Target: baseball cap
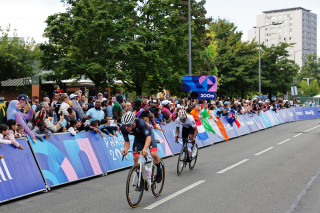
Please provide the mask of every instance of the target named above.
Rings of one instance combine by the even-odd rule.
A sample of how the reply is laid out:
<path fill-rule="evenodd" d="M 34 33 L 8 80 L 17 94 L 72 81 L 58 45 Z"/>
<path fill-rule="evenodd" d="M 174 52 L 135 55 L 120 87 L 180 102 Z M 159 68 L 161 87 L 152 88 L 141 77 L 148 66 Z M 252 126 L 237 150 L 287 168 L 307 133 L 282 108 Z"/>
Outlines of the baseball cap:
<path fill-rule="evenodd" d="M 151 101 L 154 103 L 155 103 L 159 102 L 156 100 Z"/>
<path fill-rule="evenodd" d="M 71 94 L 70 97 L 70 99 L 72 99 L 77 96 L 79 96 L 75 94 Z"/>
<path fill-rule="evenodd" d="M 100 95 L 104 96 L 103 95 L 102 93 L 98 93 L 98 97 Z"/>
<path fill-rule="evenodd" d="M 30 102 L 31 101 L 28 97 L 28 96 L 24 94 L 20 94 L 17 98 L 17 100 L 20 100 L 18 101 L 22 100 L 26 100 Z"/>
<path fill-rule="evenodd" d="M 168 100 L 164 100 L 160 103 L 163 105 L 165 105 L 169 104 L 169 101 Z"/>

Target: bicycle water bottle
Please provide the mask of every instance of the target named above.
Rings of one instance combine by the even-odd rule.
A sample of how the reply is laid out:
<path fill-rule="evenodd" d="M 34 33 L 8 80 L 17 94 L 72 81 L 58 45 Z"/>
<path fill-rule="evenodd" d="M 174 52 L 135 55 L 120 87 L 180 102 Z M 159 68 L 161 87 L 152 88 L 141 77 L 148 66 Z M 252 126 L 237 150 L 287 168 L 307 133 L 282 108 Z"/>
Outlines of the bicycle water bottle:
<path fill-rule="evenodd" d="M 191 158 L 192 153 L 190 148 L 188 148 L 188 153 Z"/>
<path fill-rule="evenodd" d="M 145 167 L 145 169 L 148 179 L 151 179 L 152 172 L 151 168 L 147 167 Z"/>

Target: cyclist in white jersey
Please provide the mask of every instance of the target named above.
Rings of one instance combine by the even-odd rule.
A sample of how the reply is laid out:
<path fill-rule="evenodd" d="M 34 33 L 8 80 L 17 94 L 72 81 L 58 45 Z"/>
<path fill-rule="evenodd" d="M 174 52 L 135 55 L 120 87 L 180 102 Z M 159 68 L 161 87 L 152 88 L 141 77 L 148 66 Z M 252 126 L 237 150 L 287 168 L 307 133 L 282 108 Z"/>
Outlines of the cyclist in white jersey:
<path fill-rule="evenodd" d="M 186 110 L 180 110 L 178 116 L 178 117 L 176 120 L 176 141 L 179 137 L 180 133 L 179 127 L 180 129 L 180 124 L 182 127 L 182 138 L 185 139 L 189 138 L 194 142 L 198 133 L 195 121 L 192 115 L 187 115 L 185 111 Z"/>

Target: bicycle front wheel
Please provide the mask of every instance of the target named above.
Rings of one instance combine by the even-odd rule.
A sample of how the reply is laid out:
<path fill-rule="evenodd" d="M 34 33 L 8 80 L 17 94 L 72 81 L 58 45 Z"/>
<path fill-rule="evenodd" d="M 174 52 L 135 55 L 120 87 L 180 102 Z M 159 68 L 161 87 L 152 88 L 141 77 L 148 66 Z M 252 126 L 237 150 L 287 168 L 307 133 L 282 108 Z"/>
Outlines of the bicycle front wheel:
<path fill-rule="evenodd" d="M 144 190 L 144 181 L 143 176 L 141 171 L 141 177 L 139 182 L 140 168 L 140 164 L 135 164 L 130 170 L 127 178 L 126 189 L 126 197 L 129 205 L 133 208 L 137 207 L 139 204 L 143 196 Z"/>
<path fill-rule="evenodd" d="M 189 169 L 192 170 L 195 166 L 197 160 L 198 154 L 198 146 L 196 142 L 192 145 L 191 152 L 191 157 L 190 155 L 191 160 L 189 164 Z"/>
<path fill-rule="evenodd" d="M 160 164 L 162 175 L 162 179 L 160 183 L 157 183 L 155 180 L 155 178 L 157 174 L 157 169 L 155 165 L 153 165 L 152 176 L 152 192 L 155 197 L 158 197 L 162 193 L 165 181 L 165 168 L 164 163 L 162 159 L 160 159 Z"/>
<path fill-rule="evenodd" d="M 184 166 L 185 168 L 186 161 L 186 157 L 185 146 L 183 146 L 181 150 L 178 158 L 177 169 L 177 174 L 178 176 L 182 173 Z"/>

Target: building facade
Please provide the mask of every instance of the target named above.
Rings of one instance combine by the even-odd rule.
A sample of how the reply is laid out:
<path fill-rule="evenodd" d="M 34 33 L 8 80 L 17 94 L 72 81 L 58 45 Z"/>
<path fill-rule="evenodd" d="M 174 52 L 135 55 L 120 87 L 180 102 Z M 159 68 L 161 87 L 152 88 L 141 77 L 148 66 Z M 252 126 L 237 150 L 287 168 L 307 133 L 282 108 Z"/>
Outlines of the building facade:
<path fill-rule="evenodd" d="M 248 31 L 248 40 L 251 41 L 254 39 L 258 42 L 259 40 L 259 32 L 258 27 L 260 27 L 260 40 L 261 44 L 263 43 L 267 46 L 276 45 L 280 43 L 280 42 L 295 43 L 292 48 L 288 49 L 290 55 L 290 59 L 294 60 L 300 67 L 303 65 L 303 58 L 310 54 L 317 53 L 317 15 L 305 9 L 300 7 L 283 9 L 278 10 L 264 11 L 262 15 L 257 15 L 256 24 L 257 28 Z M 276 23 L 282 23 L 278 25 L 272 25 Z"/>

